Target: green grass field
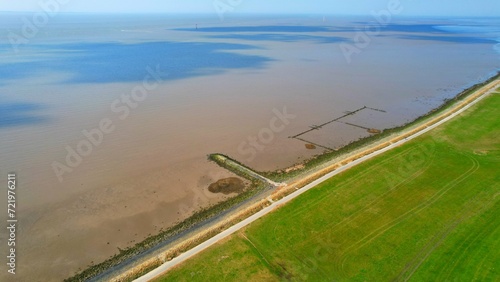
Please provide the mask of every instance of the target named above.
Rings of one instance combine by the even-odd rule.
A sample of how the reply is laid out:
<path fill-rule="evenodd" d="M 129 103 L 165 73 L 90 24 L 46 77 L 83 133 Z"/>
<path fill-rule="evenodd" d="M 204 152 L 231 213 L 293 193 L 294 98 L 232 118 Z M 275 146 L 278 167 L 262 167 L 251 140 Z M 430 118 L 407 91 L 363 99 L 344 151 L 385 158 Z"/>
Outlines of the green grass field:
<path fill-rule="evenodd" d="M 393 281 L 500 281 L 500 95 L 495 93 L 452 121 L 413 141 L 364 163 L 323 183 L 274 212 L 166 274 L 160 281 Z"/>

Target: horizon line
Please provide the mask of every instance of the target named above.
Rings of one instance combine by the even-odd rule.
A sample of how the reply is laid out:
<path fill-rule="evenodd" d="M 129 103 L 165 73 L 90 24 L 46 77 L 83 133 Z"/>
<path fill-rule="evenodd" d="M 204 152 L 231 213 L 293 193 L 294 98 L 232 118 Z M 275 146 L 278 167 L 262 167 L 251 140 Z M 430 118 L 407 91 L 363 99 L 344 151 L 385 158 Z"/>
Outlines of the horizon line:
<path fill-rule="evenodd" d="M 57 14 L 85 14 L 114 15 L 167 15 L 213 15 L 215 12 L 171 12 L 165 11 L 161 12 L 157 11 L 139 12 L 124 12 L 120 11 L 116 12 L 104 11 L 81 11 L 77 12 L 71 11 L 62 11 Z M 369 17 L 373 15 L 370 14 L 352 13 L 323 13 L 317 12 L 303 13 L 281 12 L 240 12 L 234 11 L 232 15 L 262 15 L 269 16 L 273 15 L 278 16 L 365 16 Z M 431 14 L 427 15 L 421 14 L 411 14 L 409 15 L 394 15 L 395 18 L 416 17 L 422 17 L 429 18 L 436 17 L 459 18 L 496 18 L 500 15 L 476 15 L 478 14 L 470 15 L 449 15 Z M 21 14 L 27 14 L 44 13 L 44 10 L 34 11 L 33 10 L 27 11 L 0 11 L 0 13 Z"/>

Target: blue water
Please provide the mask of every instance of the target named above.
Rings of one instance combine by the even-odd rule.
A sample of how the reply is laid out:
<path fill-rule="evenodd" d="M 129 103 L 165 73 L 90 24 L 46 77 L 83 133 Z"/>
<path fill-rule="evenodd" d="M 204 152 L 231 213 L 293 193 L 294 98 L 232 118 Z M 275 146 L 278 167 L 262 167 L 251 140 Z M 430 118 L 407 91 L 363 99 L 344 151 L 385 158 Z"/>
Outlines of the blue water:
<path fill-rule="evenodd" d="M 436 41 L 452 43 L 471 44 L 493 44 L 497 43 L 497 41 L 492 39 L 484 38 L 479 38 L 463 36 L 440 36 L 420 35 L 403 35 L 398 38 L 402 39 L 419 40 L 432 41 Z"/>
<path fill-rule="evenodd" d="M 28 78 L 35 73 L 46 71 L 72 74 L 70 78 L 61 82 L 66 83 L 102 83 L 142 81 L 144 77 L 144 70 L 149 66 L 163 65 L 162 71 L 166 73 L 162 76 L 162 80 L 171 80 L 187 78 L 203 75 L 214 75 L 222 72 L 227 69 L 250 68 L 262 68 L 273 59 L 262 56 L 244 55 L 228 52 L 238 50 L 259 49 L 255 46 L 240 44 L 193 42 L 164 42 L 123 43 L 119 42 L 64 44 L 50 44 L 30 46 L 26 51 L 34 53 L 44 53 L 43 57 L 35 60 L 8 64 L 0 64 L 0 83 L 7 83 L 10 79 Z"/>
<path fill-rule="evenodd" d="M 49 88 L 72 94 L 72 86 L 107 88 L 111 94 L 118 92 L 110 84 L 142 82 L 149 68 L 161 66 L 162 85 L 184 80 L 188 85 L 193 78 L 211 77 L 215 80 L 220 76 L 237 71 L 265 74 L 272 80 L 276 73 L 270 70 L 282 63 L 300 69 L 305 62 L 314 63 L 319 75 L 324 76 L 324 68 L 332 72 L 331 78 L 313 82 L 295 74 L 290 79 L 315 88 L 332 89 L 318 92 L 318 104 L 337 89 L 342 89 L 346 96 L 338 99 L 357 100 L 370 99 L 391 91 L 399 93 L 410 83 L 413 92 L 405 94 L 416 99 L 417 93 L 424 93 L 434 101 L 428 105 L 411 107 L 405 104 L 415 116 L 438 105 L 441 100 L 491 75 L 499 68 L 500 36 L 499 21 L 495 19 L 427 19 L 423 21 L 412 19 L 399 19 L 383 26 L 369 18 L 337 18 L 326 22 L 313 17 L 245 18 L 224 22 L 208 18 L 126 16 L 62 15 L 52 21 L 25 44 L 18 45 L 16 53 L 7 35 L 14 33 L 22 36 L 22 17 L 29 19 L 31 15 L 15 14 L 2 14 L 0 29 L 5 36 L 0 38 L 0 131 L 6 128 L 51 125 L 62 118 L 59 102 L 51 100 Z M 346 63 L 340 50 L 340 44 L 357 45 L 357 36 L 367 30 L 379 31 L 369 38 L 373 43 L 354 57 L 353 63 Z M 106 103 L 107 93 L 96 97 L 94 90 L 81 95 L 68 95 L 63 102 L 71 104 L 88 103 L 82 95 L 90 96 L 95 104 Z M 359 80 L 367 77 L 376 78 L 371 84 L 372 92 L 359 93 Z M 274 89 L 269 91 L 287 100 L 286 92 Z M 278 86 L 287 84 L 282 81 L 272 84 Z M 464 55 L 473 59 L 465 62 Z M 32 89 L 42 89 L 40 93 Z M 210 89 L 214 94 L 218 89 Z M 258 84 L 268 82 L 254 81 Z"/>
<path fill-rule="evenodd" d="M 251 41 L 269 41 L 286 42 L 290 42 L 309 41 L 315 43 L 325 43 L 327 44 L 345 42 L 350 42 L 351 40 L 347 38 L 343 37 L 333 36 L 322 36 L 302 35 L 288 34 L 266 33 L 260 33 L 258 34 L 230 34 L 218 35 L 210 36 L 210 38 L 225 39 L 231 39 Z"/>
<path fill-rule="evenodd" d="M 354 33 L 362 31 L 364 27 L 376 24 L 372 21 L 352 21 L 351 26 L 325 25 L 310 26 L 306 25 L 219 26 L 194 28 L 172 28 L 167 30 L 196 34 L 196 40 L 188 42 L 175 41 L 167 37 L 160 41 L 155 37 L 145 38 L 143 33 L 133 41 L 129 41 L 116 30 L 121 27 L 103 23 L 103 37 L 112 33 L 109 40 L 95 40 L 83 37 L 69 41 L 64 37 L 58 38 L 56 33 L 48 36 L 43 44 L 36 42 L 20 46 L 18 54 L 14 55 L 15 60 L 11 63 L 12 48 L 4 40 L 4 44 L 0 44 L 0 56 L 9 58 L 0 62 L 0 85 L 9 86 L 9 81 L 32 78 L 42 72 L 64 73 L 67 77 L 60 83 L 104 83 L 141 81 L 144 76 L 144 69 L 149 66 L 158 64 L 164 66 L 164 72 L 169 73 L 161 79 L 168 80 L 186 79 L 198 76 L 215 75 L 234 69 L 264 69 L 275 59 L 269 56 L 242 54 L 234 51 L 263 49 L 257 44 L 249 44 L 253 42 L 307 42 L 323 44 L 353 43 L 352 35 L 347 37 L 344 33 Z M 481 31 L 492 27 L 487 25 L 469 26 L 444 25 L 440 21 L 439 24 L 422 23 L 418 24 L 396 23 L 374 27 L 382 32 L 376 37 L 391 37 L 397 39 L 431 41 L 447 43 L 474 44 L 496 44 L 498 39 L 490 34 L 482 34 Z M 73 25 L 73 33 L 88 34 L 94 27 L 96 20 Z M 208 42 L 213 39 L 238 41 L 242 43 L 226 42 Z M 145 25 L 146 19 L 139 19 L 140 24 Z M 65 31 L 71 30 L 72 26 L 64 26 Z M 11 21 L 3 26 L 14 26 Z M 498 29 L 488 30 L 498 34 Z M 54 26 L 53 31 L 62 24 Z M 71 23 L 72 18 L 65 18 Z M 117 18 L 116 22 L 121 23 Z"/>
<path fill-rule="evenodd" d="M 28 125 L 38 124 L 43 123 L 48 121 L 48 118 L 41 112 L 45 108 L 39 104 L 33 103 L 7 103 L 3 102 L 5 103 L 0 104 L 0 130 L 4 127 L 8 127 Z"/>
<path fill-rule="evenodd" d="M 219 33 L 236 32 L 262 32 L 285 33 L 305 33 L 324 32 L 328 32 L 332 31 L 332 28 L 327 26 L 297 26 L 293 25 L 281 26 L 277 25 L 273 26 L 268 26 L 264 25 L 262 26 L 241 26 L 233 27 L 235 26 L 214 27 L 192 28 L 182 28 L 174 29 L 180 31 L 203 32 L 215 32 Z"/>

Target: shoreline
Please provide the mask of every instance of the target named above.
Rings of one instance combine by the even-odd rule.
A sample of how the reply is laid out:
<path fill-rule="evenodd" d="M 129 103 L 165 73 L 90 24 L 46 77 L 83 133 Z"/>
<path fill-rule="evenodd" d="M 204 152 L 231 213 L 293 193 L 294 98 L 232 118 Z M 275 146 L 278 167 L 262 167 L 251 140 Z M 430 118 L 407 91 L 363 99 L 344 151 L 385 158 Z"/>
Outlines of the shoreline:
<path fill-rule="evenodd" d="M 382 130 L 381 133 L 356 140 L 335 151 L 325 152 L 316 156 L 290 166 L 289 168 L 305 166 L 300 169 L 295 169 L 289 172 L 285 172 L 286 168 L 281 170 L 266 172 L 258 172 L 263 176 L 278 182 L 280 181 L 295 180 L 322 167 L 325 167 L 362 151 L 369 147 L 383 142 L 412 128 L 415 128 L 428 119 L 432 119 L 433 117 L 442 113 L 461 101 L 466 99 L 476 91 L 496 80 L 500 78 L 500 72 L 497 72 L 491 77 L 482 82 L 477 83 L 465 89 L 452 98 L 446 100 L 439 107 L 435 108 L 411 121 L 399 126 Z"/>
<path fill-rule="evenodd" d="M 190 277 L 190 273 L 196 273 L 195 280 L 217 280 L 221 277 L 237 277 L 240 272 L 251 279 L 262 277 L 278 280 L 282 277 L 305 277 L 323 280 L 327 277 L 343 280 L 350 278 L 368 277 L 372 280 L 383 279 L 390 273 L 389 277 L 410 278 L 414 276 L 405 262 L 411 261 L 436 238 L 436 234 L 448 233 L 460 224 L 460 234 L 446 239 L 446 246 L 439 246 L 441 251 L 426 259 L 432 266 L 437 262 L 442 269 L 448 265 L 446 252 L 477 231 L 477 227 L 484 227 L 485 216 L 491 219 L 495 213 L 492 198 L 495 194 L 494 188 L 486 193 L 478 183 L 495 183 L 495 169 L 488 165 L 496 155 L 493 149 L 497 143 L 492 131 L 496 122 L 496 110 L 500 104 L 500 90 L 498 86 L 468 103 L 464 104 L 456 111 L 423 130 L 374 154 L 353 162 L 351 167 L 344 167 L 308 185 L 284 200 L 275 203 L 249 220 L 198 246 L 137 281 L 168 281 Z M 492 253 L 477 246 L 475 251 L 483 254 L 469 264 L 479 272 L 484 261 L 483 257 Z M 412 269 L 418 268 L 420 277 L 433 277 L 434 268 L 419 269 L 419 261 L 412 264 Z M 496 277 L 490 268 L 495 266 L 494 260 L 488 259 L 489 270 L 482 271 L 484 277 Z M 304 267 L 304 259 L 321 265 L 320 270 Z M 427 186 L 428 179 L 444 174 L 447 178 Z M 370 260 L 370 254 L 380 254 L 382 245 L 384 261 Z M 269 264 L 262 263 L 262 253 L 254 250 L 256 246 L 263 252 L 267 250 Z M 463 180 L 464 171 L 467 175 L 474 173 L 474 178 L 457 185 L 456 179 Z M 223 260 L 211 270 L 211 262 L 220 260 L 223 255 L 234 259 Z M 402 259 L 397 264 L 389 258 L 400 255 Z M 392 248 L 395 241 L 404 241 L 400 248 Z M 461 267 L 467 267 L 469 262 L 462 259 Z M 363 226 L 367 220 L 379 223 Z M 454 269 L 455 275 L 463 276 L 460 270 Z M 318 243 L 321 248 L 322 255 L 318 257 Z M 482 173 L 475 174 L 479 164 Z M 405 166 L 405 171 L 397 171 L 401 166 Z M 359 257 L 366 258 L 360 264 Z M 422 229 L 423 234 L 414 235 Z"/>
<path fill-rule="evenodd" d="M 443 120 L 459 111 L 485 93 L 484 88 L 494 82 L 498 84 L 500 73 L 497 74 L 485 81 L 466 89 L 437 108 L 404 125 L 385 130 L 379 134 L 360 139 L 345 146 L 337 151 L 323 153 L 293 166 L 303 165 L 303 168 L 287 172 L 286 169 L 270 172 L 256 172 L 262 176 L 277 182 L 290 181 L 289 185 L 270 190 L 258 183 L 251 180 L 253 184 L 242 193 L 228 200 L 211 207 L 199 211 L 185 220 L 163 231 L 144 240 L 101 263 L 91 267 L 64 281 L 78 281 L 100 279 L 104 278 L 103 274 L 107 273 L 113 281 L 129 281 L 142 275 L 185 252 L 219 234 L 225 230 L 254 215 L 284 198 L 297 191 L 299 195 L 305 192 L 302 188 L 333 172 L 378 151 L 383 150 Z M 169 249 L 160 251 L 156 254 L 152 251 L 160 245 Z M 113 271 L 115 267 L 120 268 L 121 263 L 132 267 Z M 141 263 L 134 260 L 138 256 L 143 256 Z M 227 158 L 236 163 L 246 167 L 233 159 Z M 224 167 L 237 174 L 232 168 Z"/>
<path fill-rule="evenodd" d="M 318 166 L 323 167 L 289 184 L 289 186 L 305 186 L 328 174 L 349 164 L 363 158 L 368 155 L 384 150 L 395 145 L 403 141 L 405 142 L 419 136 L 445 122 L 452 118 L 457 114 L 468 108 L 486 96 L 500 86 L 500 72 L 483 83 L 477 84 L 465 90 L 454 98 L 448 101 L 440 107 L 430 112 L 403 126 L 391 130 L 391 135 L 379 139 L 363 147 L 359 147 L 351 152 Z M 290 194 L 289 191 L 280 191 L 275 195 L 280 199 Z M 399 130 L 393 133 L 392 130 Z"/>

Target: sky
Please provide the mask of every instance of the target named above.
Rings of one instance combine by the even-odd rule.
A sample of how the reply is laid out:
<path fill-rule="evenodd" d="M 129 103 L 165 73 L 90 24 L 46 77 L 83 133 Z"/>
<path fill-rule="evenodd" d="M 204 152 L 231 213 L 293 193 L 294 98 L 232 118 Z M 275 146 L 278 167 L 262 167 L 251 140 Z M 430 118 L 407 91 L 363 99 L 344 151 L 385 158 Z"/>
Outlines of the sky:
<path fill-rule="evenodd" d="M 403 9 L 400 15 L 405 16 L 500 16 L 500 0 L 369 0 L 234 0 L 111 0 L 0 0 L 0 11 L 43 11 L 42 3 L 58 2 L 62 12 L 92 12 L 117 13 L 216 13 L 218 8 L 236 13 L 308 13 L 331 14 L 366 15 L 386 9 L 391 4 L 400 5 Z"/>

